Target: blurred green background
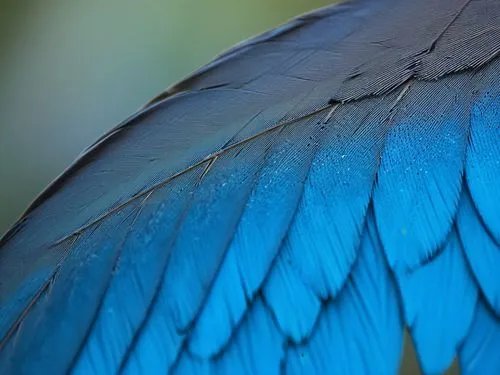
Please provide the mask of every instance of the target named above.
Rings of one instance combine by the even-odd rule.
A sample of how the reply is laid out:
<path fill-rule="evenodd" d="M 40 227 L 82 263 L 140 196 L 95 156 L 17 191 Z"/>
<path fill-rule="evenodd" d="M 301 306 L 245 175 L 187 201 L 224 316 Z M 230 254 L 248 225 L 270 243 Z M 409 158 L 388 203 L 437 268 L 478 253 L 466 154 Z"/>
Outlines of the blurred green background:
<path fill-rule="evenodd" d="M 182 78 L 223 50 L 235 43 L 283 22 L 294 15 L 328 4 L 329 0 L 100 0 L 73 1 L 61 0 L 34 0 L 28 1 L 0 0 L 0 236 L 8 229 L 37 194 L 71 162 L 81 151 L 101 134 L 132 113 L 148 100 L 176 81 Z"/>

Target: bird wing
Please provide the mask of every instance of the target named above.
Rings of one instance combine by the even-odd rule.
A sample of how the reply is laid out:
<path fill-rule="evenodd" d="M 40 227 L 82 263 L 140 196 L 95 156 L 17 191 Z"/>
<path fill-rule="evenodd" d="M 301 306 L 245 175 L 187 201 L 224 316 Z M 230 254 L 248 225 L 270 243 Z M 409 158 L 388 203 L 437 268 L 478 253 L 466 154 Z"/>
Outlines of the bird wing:
<path fill-rule="evenodd" d="M 424 373 L 442 373 L 458 355 L 463 374 L 500 373 L 500 282 L 497 276 L 500 260 L 500 2 L 496 0 L 358 1 L 320 9 L 236 46 L 147 104 L 143 109 L 99 139 L 41 195 L 0 242 L 0 374 L 214 373 L 219 374 L 329 373 L 344 374 L 393 374 L 399 368 L 404 329 L 410 332 Z"/>

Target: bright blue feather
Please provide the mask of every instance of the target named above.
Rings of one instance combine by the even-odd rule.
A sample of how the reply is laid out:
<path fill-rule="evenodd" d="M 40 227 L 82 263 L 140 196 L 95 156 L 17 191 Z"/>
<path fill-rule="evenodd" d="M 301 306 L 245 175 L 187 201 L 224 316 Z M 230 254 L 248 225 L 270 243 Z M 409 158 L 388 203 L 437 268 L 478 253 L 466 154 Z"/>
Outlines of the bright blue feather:
<path fill-rule="evenodd" d="M 313 162 L 304 186 L 303 196 L 289 231 L 285 249 L 288 258 L 306 284 L 322 299 L 335 296 L 345 282 L 355 260 L 363 226 L 365 213 L 369 202 L 385 133 L 383 126 L 375 128 L 370 124 L 380 122 L 386 114 L 378 109 L 382 103 L 377 100 L 353 105 L 348 105 L 332 113 L 328 125 L 329 131 L 324 134 L 320 144 L 320 150 Z"/>
<path fill-rule="evenodd" d="M 202 169 L 198 168 L 180 179 L 176 186 L 168 186 L 155 192 L 141 205 L 140 212 L 135 220 L 136 225 L 141 230 L 132 230 L 123 246 L 123 250 L 114 271 L 114 277 L 100 309 L 99 317 L 96 321 L 79 361 L 75 365 L 72 371 L 76 374 L 91 374 L 114 373 L 118 371 L 132 339 L 136 333 L 154 297 L 155 290 L 162 281 L 162 273 L 171 253 L 163 250 L 169 245 L 169 239 L 172 233 L 176 228 L 177 220 L 187 203 L 187 196 L 183 194 L 184 190 L 190 188 L 193 178 L 201 175 Z M 175 352 L 174 348 L 170 348 L 168 352 Z M 128 295 L 126 299 L 120 298 L 124 295 Z M 137 248 L 142 249 L 138 255 Z M 109 341 L 108 337 L 114 338 Z"/>
<path fill-rule="evenodd" d="M 290 374 L 325 374 L 329 373 L 351 375 L 361 375 L 369 373 L 390 374 L 395 372 L 399 367 L 403 334 L 403 322 L 399 311 L 397 291 L 385 260 L 374 222 L 373 215 L 369 214 L 363 236 L 358 260 L 346 285 L 336 300 L 328 302 L 320 316 L 315 332 L 310 341 L 305 344 L 291 347 L 288 352 L 286 372 Z"/>
<path fill-rule="evenodd" d="M 491 237 L 480 218 L 468 192 L 465 191 L 462 196 L 457 222 L 461 240 L 462 241 L 469 264 L 487 301 L 496 312 L 500 315 L 500 285 L 498 271 L 500 268 L 500 245 L 495 242 Z"/>
<path fill-rule="evenodd" d="M 478 304 L 473 323 L 460 351 L 460 359 L 461 373 L 464 375 L 475 375 L 500 374 L 500 358 L 499 354 L 500 334 L 500 320 L 481 300 Z"/>
<path fill-rule="evenodd" d="M 134 204 L 124 210 L 116 213 L 95 229 L 96 232 L 89 231 L 79 236 L 77 244 L 54 277 L 54 283 L 47 287 L 51 294 L 39 300 L 33 309 L 37 312 L 24 321 L 19 344 L 15 343 L 0 353 L 0 373 L 13 374 L 17 371 L 10 369 L 9 364 L 22 363 L 22 373 L 34 373 L 43 368 L 50 373 L 58 374 L 71 364 L 73 357 L 71 353 L 78 351 L 87 334 L 86 328 L 91 322 L 93 317 L 98 311 L 98 297 L 104 294 L 124 240 L 125 234 L 116 237 L 112 229 L 121 225 L 129 225 L 133 220 L 136 212 Z M 39 316 L 45 316 L 45 324 L 39 325 Z M 57 330 L 62 336 L 54 336 L 50 333 Z"/>
<path fill-rule="evenodd" d="M 277 329 L 268 310 L 260 298 L 256 298 L 242 322 L 238 327 L 230 348 L 226 351 L 212 363 L 194 358 L 187 353 L 182 356 L 172 373 L 176 375 L 203 374 L 221 374 L 225 375 L 240 374 L 245 375 L 261 374 L 278 375 L 283 354 L 283 338 Z"/>
<path fill-rule="evenodd" d="M 467 182 L 474 201 L 485 223 L 498 243 L 500 243 L 500 189 L 494 187 L 500 186 L 500 90 L 496 87 L 491 87 L 473 106 L 471 118 L 471 132 L 467 163 Z"/>
<path fill-rule="evenodd" d="M 397 276 L 402 295 L 406 323 L 408 324 L 420 361 L 422 369 L 426 374 L 434 374 L 443 373 L 451 364 L 461 343 L 469 329 L 475 309 L 477 297 L 477 288 L 468 270 L 461 245 L 455 232 L 452 231 L 440 253 L 429 263 L 410 274 L 401 274 Z"/>
<path fill-rule="evenodd" d="M 391 269 L 412 269 L 433 256 L 444 241 L 451 227 L 455 213 L 460 192 L 468 131 L 467 91 L 457 100 L 452 99 L 456 92 L 467 89 L 462 80 L 456 78 L 447 80 L 446 86 L 439 82 L 431 83 L 414 83 L 402 99 L 400 115 L 395 118 L 395 125 L 389 132 L 378 176 L 378 182 L 374 194 L 374 204 L 378 227 Z M 408 107 L 409 103 L 419 102 L 418 106 Z"/>
<path fill-rule="evenodd" d="M 247 318 L 243 321 L 242 325 L 234 337 L 235 342 L 222 359 L 215 365 L 215 373 L 221 373 L 229 375 L 236 373 L 249 375 L 256 374 L 279 374 L 280 365 L 283 355 L 284 339 L 277 329 L 269 312 L 261 300 L 257 299 L 250 310 Z"/>
<path fill-rule="evenodd" d="M 287 250 L 285 247 L 280 254 L 267 281 L 264 286 L 263 293 L 265 300 L 270 307 L 276 318 L 278 326 L 283 333 L 297 344 L 309 337 L 313 331 L 316 322 L 321 308 L 321 302 L 317 295 L 307 286 L 299 275 L 297 270 L 291 266 L 290 258 L 287 255 Z"/>

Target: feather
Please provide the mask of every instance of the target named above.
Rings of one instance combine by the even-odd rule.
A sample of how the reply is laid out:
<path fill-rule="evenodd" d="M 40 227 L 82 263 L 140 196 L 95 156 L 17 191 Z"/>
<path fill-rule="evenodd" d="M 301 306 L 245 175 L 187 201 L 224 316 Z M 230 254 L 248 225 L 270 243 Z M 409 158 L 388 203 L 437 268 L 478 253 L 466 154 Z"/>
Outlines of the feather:
<path fill-rule="evenodd" d="M 61 373 L 69 366 L 76 351 L 85 337 L 87 328 L 98 308 L 99 297 L 104 294 L 115 263 L 127 231 L 121 231 L 118 237 L 111 228 L 122 226 L 129 227 L 136 213 L 133 205 L 115 214 L 92 231 L 88 231 L 76 239 L 72 249 L 49 287 L 33 306 L 30 313 L 23 322 L 15 341 L 1 352 L 0 364 L 7 366 L 0 367 L 2 373 L 35 373 L 42 367 L 48 372 L 56 374 Z"/>
<path fill-rule="evenodd" d="M 465 254 L 476 279 L 487 301 L 496 312 L 500 315 L 500 284 L 498 280 L 497 270 L 500 265 L 500 247 L 491 237 L 481 221 L 475 208 L 467 191 L 462 194 L 461 204 L 457 220 L 461 240 L 465 250 Z"/>
<path fill-rule="evenodd" d="M 500 186 L 500 92 L 497 86 L 489 87 L 473 107 L 471 119 L 471 133 L 467 163 L 467 182 L 474 202 L 490 232 L 498 243 L 500 243 L 500 221 L 498 213 L 500 209 L 500 192 L 492 186 Z M 498 80 L 498 70 L 496 72 Z"/>
<path fill-rule="evenodd" d="M 481 300 L 478 304 L 476 314 L 475 312 L 473 323 L 460 351 L 460 365 L 462 374 L 467 375 L 496 374 L 500 372 L 500 358 L 498 355 L 498 344 L 500 341 L 500 320 Z"/>
<path fill-rule="evenodd" d="M 477 297 L 477 288 L 470 274 L 465 261 L 463 251 L 455 231 L 452 231 L 443 249 L 435 259 L 410 274 L 399 274 L 397 278 L 401 291 L 406 322 L 411 332 L 423 372 L 427 374 L 443 373 L 451 364 L 470 326 L 475 309 Z"/>
<path fill-rule="evenodd" d="M 201 176 L 203 169 L 197 168 L 181 177 L 175 186 L 167 186 L 154 192 L 143 204 L 142 210 L 135 220 L 135 228 L 130 233 L 123 246 L 123 250 L 115 269 L 113 278 L 100 308 L 100 313 L 95 322 L 82 353 L 73 367 L 73 374 L 91 374 L 116 373 L 134 336 L 146 314 L 161 280 L 163 269 L 171 253 L 164 250 L 167 246 L 181 214 L 187 205 L 188 195 L 184 194 L 185 190 L 192 189 L 192 183 Z M 174 349 L 177 335 L 173 334 L 170 352 Z"/>
<path fill-rule="evenodd" d="M 458 71 L 480 66 L 499 54 L 500 42 L 498 38 L 500 30 L 497 17 L 500 11 L 500 3 L 486 0 L 464 1 L 464 6 L 455 14 L 455 18 L 434 42 L 432 54 L 427 54 L 422 60 L 418 69 L 419 73 L 426 79 L 435 79 L 451 71 Z M 482 43 L 477 43 L 480 39 Z"/>
<path fill-rule="evenodd" d="M 434 83 L 414 83 L 398 104 L 400 109 L 394 119 L 395 124 L 389 133 L 382 158 L 377 185 L 373 197 L 377 223 L 391 269 L 412 269 L 432 257 L 444 241 L 451 227 L 458 203 L 462 180 L 462 172 L 465 160 L 469 120 L 467 110 L 469 89 L 464 82 L 464 77 L 446 78 L 446 85 L 442 81 Z M 419 102 L 418 106 L 408 104 Z"/>
<path fill-rule="evenodd" d="M 185 333 L 189 331 L 193 321 L 199 312 L 209 289 L 215 278 L 242 210 L 250 192 L 250 188 L 256 175 L 262 166 L 262 160 L 269 140 L 264 137 L 258 142 L 251 145 L 259 149 L 235 149 L 220 158 L 213 166 L 210 172 L 204 173 L 204 178 L 196 192 L 191 198 L 190 207 L 183 212 L 182 225 L 177 226 L 179 231 L 172 246 L 172 254 L 166 267 L 162 284 L 157 292 L 159 294 L 148 308 L 148 313 L 137 335 L 137 340 L 128 349 L 128 353 L 135 351 L 144 354 L 124 359 L 131 360 L 130 365 L 124 362 L 123 366 L 136 366 L 146 371 L 152 370 L 166 372 L 176 361 Z M 172 332 L 182 333 L 183 338 L 176 347 L 153 351 L 149 350 L 151 345 L 156 346 L 162 345 L 162 333 L 157 331 L 163 319 L 166 335 Z M 226 205 L 210 204 L 211 200 L 220 200 L 223 196 L 226 200 Z M 239 183 L 240 189 L 232 188 Z"/>
<path fill-rule="evenodd" d="M 500 11 L 497 0 L 461 0 L 412 2 L 400 0 L 357 1 L 312 12 L 233 48 L 170 89 L 94 143 L 67 171 L 45 190 L 0 242 L 0 372 L 13 374 L 52 373 L 245 373 L 312 372 L 367 373 L 369 362 L 382 373 L 394 373 L 399 365 L 404 324 L 409 324 L 421 366 L 426 371 L 444 371 L 458 349 L 464 370 L 487 369 L 495 361 L 487 357 L 499 338 L 485 335 L 497 325 L 498 284 L 491 274 L 498 243 L 498 194 L 493 187 L 498 179 L 498 63 L 500 31 L 496 23 Z M 450 312 L 453 305 L 462 307 L 457 315 Z M 477 285 L 486 299 L 477 297 Z"/>
<path fill-rule="evenodd" d="M 320 150 L 312 164 L 304 186 L 303 194 L 286 240 L 286 252 L 292 265 L 303 278 L 305 283 L 322 299 L 335 295 L 343 285 L 356 258 L 356 250 L 359 245 L 365 215 L 373 185 L 385 134 L 383 126 L 373 128 L 372 123 L 382 123 L 388 112 L 389 97 L 384 101 L 361 102 L 354 105 L 341 106 L 331 115 L 330 126 L 334 129 L 324 134 L 320 146 Z"/>
<path fill-rule="evenodd" d="M 173 369 L 172 373 L 176 375 L 197 373 L 218 374 L 260 374 L 264 373 L 269 374 L 279 374 L 281 359 L 283 355 L 283 338 L 277 329 L 270 314 L 265 305 L 260 298 L 256 298 L 243 321 L 238 328 L 233 340 L 228 350 L 213 362 L 201 361 L 191 357 L 185 352 L 179 363 L 179 365 Z M 253 358 L 259 358 L 255 362 Z"/>
<path fill-rule="evenodd" d="M 396 373 L 400 360 L 403 335 L 403 323 L 399 312 L 397 291 L 385 261 L 372 214 L 369 214 L 362 239 L 359 258 L 345 287 L 335 301 L 329 303 L 324 307 L 313 335 L 304 344 L 289 347 L 286 362 L 286 372 L 292 374 L 322 374 L 326 373 L 345 374 L 357 374 L 374 373 L 387 374 Z"/>
<path fill-rule="evenodd" d="M 291 339 L 296 344 L 302 342 L 312 334 L 316 322 L 321 309 L 321 302 L 317 295 L 305 284 L 295 268 L 290 265 L 291 262 L 285 250 L 280 253 L 276 262 L 263 289 L 263 295 L 266 301 L 275 317 L 280 330 L 283 334 Z"/>

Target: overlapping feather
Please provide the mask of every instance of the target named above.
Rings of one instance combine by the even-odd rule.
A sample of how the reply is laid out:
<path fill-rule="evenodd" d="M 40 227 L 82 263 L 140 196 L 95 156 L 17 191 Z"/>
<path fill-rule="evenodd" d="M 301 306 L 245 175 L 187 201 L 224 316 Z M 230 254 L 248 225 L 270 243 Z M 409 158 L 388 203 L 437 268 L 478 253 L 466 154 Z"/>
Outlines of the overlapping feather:
<path fill-rule="evenodd" d="M 23 218 L 0 242 L 0 372 L 13 374 L 50 373 L 174 373 L 337 373 L 342 374 L 395 373 L 399 365 L 404 325 L 410 329 L 423 372 L 442 373 L 458 354 L 464 373 L 494 373 L 499 370 L 494 348 L 500 345 L 500 283 L 494 275 L 499 261 L 500 160 L 499 29 L 500 5 L 495 0 L 409 2 L 382 0 L 349 3 L 312 13 L 234 48 L 157 98 L 142 111 L 100 139 L 34 203 Z"/>

